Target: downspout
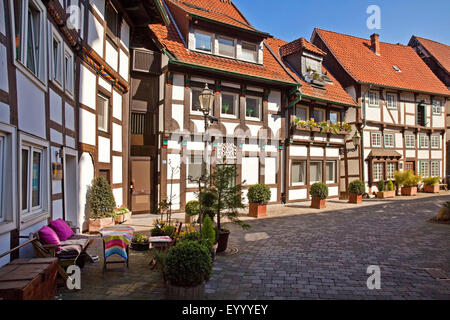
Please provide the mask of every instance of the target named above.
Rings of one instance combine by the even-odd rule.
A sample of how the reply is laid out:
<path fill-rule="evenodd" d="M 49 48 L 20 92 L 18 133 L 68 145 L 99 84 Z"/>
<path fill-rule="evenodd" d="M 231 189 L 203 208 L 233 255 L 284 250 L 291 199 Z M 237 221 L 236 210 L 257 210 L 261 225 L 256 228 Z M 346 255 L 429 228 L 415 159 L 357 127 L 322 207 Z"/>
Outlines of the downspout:
<path fill-rule="evenodd" d="M 289 160 L 287 155 L 288 149 L 290 143 L 291 123 L 289 115 L 289 110 L 302 100 L 302 93 L 300 89 L 301 84 L 297 84 L 294 88 L 289 91 L 288 98 L 294 95 L 295 97 L 288 105 L 285 111 L 285 122 L 286 126 L 285 130 L 286 138 L 284 141 L 284 146 L 282 154 L 283 160 L 282 159 L 283 166 L 281 174 L 284 179 L 283 183 L 282 198 L 282 203 L 286 204 L 287 200 L 288 187 L 289 189 L 288 182 L 287 171 L 289 167 Z"/>
<path fill-rule="evenodd" d="M 363 182 L 365 181 L 364 158 L 364 129 L 366 126 L 367 121 L 366 112 L 366 105 L 367 95 L 368 93 L 371 89 L 373 85 L 374 84 L 370 84 L 368 89 L 365 92 L 363 96 L 364 97 L 363 106 L 363 118 L 362 116 L 363 123 L 361 127 L 360 128 L 361 141 L 360 146 L 360 151 L 362 163 L 361 177 Z"/>

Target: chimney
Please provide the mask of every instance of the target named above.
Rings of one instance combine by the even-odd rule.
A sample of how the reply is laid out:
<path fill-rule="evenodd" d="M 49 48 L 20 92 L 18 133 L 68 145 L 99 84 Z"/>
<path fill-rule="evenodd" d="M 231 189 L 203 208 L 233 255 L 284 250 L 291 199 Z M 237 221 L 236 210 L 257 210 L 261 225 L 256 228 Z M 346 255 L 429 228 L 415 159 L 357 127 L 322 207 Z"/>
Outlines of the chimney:
<path fill-rule="evenodd" d="M 380 55 L 380 49 L 379 38 L 379 34 L 378 34 L 375 33 L 370 36 L 371 42 L 371 47 L 374 52 L 376 55 Z"/>

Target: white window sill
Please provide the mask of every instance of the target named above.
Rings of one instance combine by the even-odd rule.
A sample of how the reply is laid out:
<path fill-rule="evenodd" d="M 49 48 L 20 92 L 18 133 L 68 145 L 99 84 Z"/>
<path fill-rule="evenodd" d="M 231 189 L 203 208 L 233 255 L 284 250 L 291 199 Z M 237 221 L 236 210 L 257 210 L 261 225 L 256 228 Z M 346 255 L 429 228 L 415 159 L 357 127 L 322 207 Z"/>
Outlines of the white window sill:
<path fill-rule="evenodd" d="M 22 214 L 21 218 L 20 229 L 21 230 L 25 229 L 33 225 L 46 219 L 50 216 L 48 211 L 44 210 L 40 210 L 38 211 L 37 211 L 25 214 Z"/>
<path fill-rule="evenodd" d="M 221 114 L 221 118 L 235 119 L 239 118 L 235 115 L 225 114 Z"/>
<path fill-rule="evenodd" d="M 334 181 L 326 181 L 326 184 L 336 184 L 336 182 Z"/>
<path fill-rule="evenodd" d="M 47 92 L 47 84 L 39 78 L 25 66 L 18 60 L 16 60 L 15 59 L 14 64 L 21 73 L 22 73 L 30 80 L 34 83 L 41 89 L 46 92 Z"/>
<path fill-rule="evenodd" d="M 246 115 L 245 120 L 254 121 L 260 122 L 262 120 L 260 118 L 252 117 L 247 117 Z"/>
<path fill-rule="evenodd" d="M 204 116 L 202 112 L 200 111 L 191 110 L 190 113 L 190 114 L 195 115 L 197 115 Z"/>
<path fill-rule="evenodd" d="M 0 222 L 0 235 L 7 233 L 15 229 L 16 227 L 16 225 L 14 221 L 4 221 Z"/>
<path fill-rule="evenodd" d="M 292 186 L 295 187 L 301 186 L 305 186 L 305 183 L 292 183 Z"/>

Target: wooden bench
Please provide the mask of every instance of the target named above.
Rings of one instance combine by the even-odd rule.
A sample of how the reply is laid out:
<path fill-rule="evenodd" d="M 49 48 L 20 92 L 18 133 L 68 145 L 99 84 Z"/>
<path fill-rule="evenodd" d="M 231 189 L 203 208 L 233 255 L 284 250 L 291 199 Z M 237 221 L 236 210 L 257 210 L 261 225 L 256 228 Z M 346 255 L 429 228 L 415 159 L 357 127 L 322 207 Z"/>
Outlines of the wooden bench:
<path fill-rule="evenodd" d="M 76 234 L 76 231 L 80 228 L 73 227 L 71 223 L 67 222 L 74 232 L 74 236 L 63 242 L 59 245 L 49 245 L 44 243 L 40 241 L 38 232 L 30 235 L 30 239 L 34 239 L 32 242 L 36 257 L 47 258 L 58 258 L 58 264 L 57 266 L 58 272 L 65 282 L 69 277 L 66 272 L 66 268 L 71 265 L 77 265 L 80 267 L 84 267 L 84 260 L 87 254 L 86 250 L 90 247 L 94 240 L 88 240 L 88 236 L 81 236 Z M 71 254 L 63 255 L 56 249 L 60 246 L 63 248 L 68 245 L 72 245 L 76 244 L 80 246 L 80 251 L 72 251 Z"/>
<path fill-rule="evenodd" d="M 440 183 L 439 186 L 440 191 L 442 189 L 444 189 L 446 191 L 448 191 L 448 185 L 445 183 Z"/>

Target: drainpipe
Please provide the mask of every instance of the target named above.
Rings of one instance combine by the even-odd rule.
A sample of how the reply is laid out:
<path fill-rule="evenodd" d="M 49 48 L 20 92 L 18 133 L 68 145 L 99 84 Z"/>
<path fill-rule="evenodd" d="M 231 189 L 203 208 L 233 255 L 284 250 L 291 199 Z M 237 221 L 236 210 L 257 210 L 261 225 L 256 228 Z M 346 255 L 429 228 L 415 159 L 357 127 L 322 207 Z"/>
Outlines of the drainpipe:
<path fill-rule="evenodd" d="M 361 127 L 360 128 L 361 141 L 360 146 L 360 151 L 362 162 L 362 167 L 361 176 L 363 183 L 365 180 L 365 176 L 364 171 L 365 173 L 364 166 L 364 129 L 366 126 L 366 119 L 367 121 L 366 112 L 366 105 L 367 95 L 368 93 L 371 89 L 373 85 L 374 84 L 370 84 L 368 89 L 367 89 L 363 95 L 364 99 L 363 104 L 363 123 Z"/>

